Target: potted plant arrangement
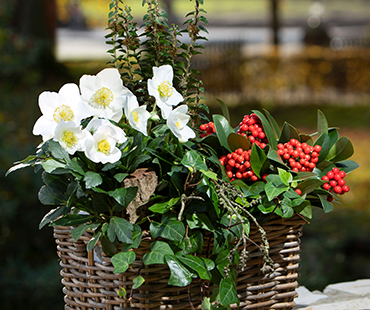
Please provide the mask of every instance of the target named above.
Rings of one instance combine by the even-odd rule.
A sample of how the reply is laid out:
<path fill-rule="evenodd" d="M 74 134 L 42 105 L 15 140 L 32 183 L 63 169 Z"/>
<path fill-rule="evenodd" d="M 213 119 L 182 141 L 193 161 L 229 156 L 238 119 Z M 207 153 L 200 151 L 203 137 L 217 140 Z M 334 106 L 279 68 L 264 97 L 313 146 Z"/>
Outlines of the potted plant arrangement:
<path fill-rule="evenodd" d="M 353 154 L 352 143 L 345 137 L 339 137 L 337 128 L 329 128 L 325 116 L 318 110 L 318 131 L 310 135 L 301 133 L 287 122 L 281 128 L 267 111 L 253 111 L 243 117 L 236 128 L 231 127 L 225 105 L 220 101 L 225 115 L 214 115 L 209 119 L 199 72 L 191 67 L 191 58 L 202 51 L 201 39 L 207 24 L 201 0 L 195 0 L 195 9 L 188 14 L 182 30 L 176 25 L 168 26 L 165 12 L 160 11 L 156 0 L 143 0 L 148 9 L 140 29 L 132 17 L 130 8 L 117 1 L 110 3 L 108 43 L 113 47 L 108 52 L 112 54 L 111 68 L 104 69 L 95 76 L 82 75 L 79 85 L 66 84 L 57 92 L 43 92 L 38 99 L 42 115 L 35 123 L 33 133 L 43 137 L 37 153 L 16 164 L 9 172 L 32 165 L 36 172 L 41 171 L 45 185 L 40 189 L 39 198 L 43 204 L 54 206 L 41 221 L 40 228 L 46 225 L 53 226 L 62 270 L 66 309 L 229 309 L 239 307 L 245 309 L 293 309 L 300 247 L 299 240 L 303 224 L 311 218 L 314 205 L 329 213 L 349 187 L 345 183 L 345 176 L 359 165 L 347 159 Z"/>

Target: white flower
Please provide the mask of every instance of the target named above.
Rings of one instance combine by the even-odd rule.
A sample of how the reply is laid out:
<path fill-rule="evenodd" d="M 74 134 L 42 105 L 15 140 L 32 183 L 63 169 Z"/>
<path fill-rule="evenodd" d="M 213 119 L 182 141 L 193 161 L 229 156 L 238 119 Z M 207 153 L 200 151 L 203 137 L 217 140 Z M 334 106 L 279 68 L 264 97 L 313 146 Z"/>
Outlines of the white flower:
<path fill-rule="evenodd" d="M 151 117 L 150 113 L 146 110 L 146 105 L 139 106 L 138 102 L 135 96 L 131 95 L 133 96 L 129 96 L 124 107 L 125 115 L 129 122 L 130 126 L 138 131 L 142 132 L 143 134 L 147 136 L 147 122 L 150 117 Z"/>
<path fill-rule="evenodd" d="M 123 130 L 119 127 L 112 124 L 109 120 L 105 119 L 100 119 L 96 117 L 94 117 L 89 123 L 86 128 L 86 131 L 91 132 L 89 133 L 94 134 L 99 128 L 103 126 L 107 126 L 114 130 L 117 143 L 124 143 L 127 139 Z"/>
<path fill-rule="evenodd" d="M 128 96 L 134 96 L 123 84 L 119 71 L 114 68 L 107 68 L 98 73 L 96 76 L 85 75 L 81 77 L 80 82 L 81 95 L 83 100 L 89 107 L 93 115 L 113 120 L 114 121 L 119 122 L 122 117 L 123 113 L 122 109 Z"/>
<path fill-rule="evenodd" d="M 188 141 L 188 139 L 195 138 L 195 134 L 194 132 L 187 124 L 190 119 L 190 116 L 186 114 L 188 110 L 188 109 L 187 105 L 181 105 L 172 111 L 169 116 L 167 120 L 167 125 L 175 136 L 178 138 L 181 143 Z"/>
<path fill-rule="evenodd" d="M 116 146 L 118 139 L 117 134 L 114 128 L 109 125 L 104 125 L 100 127 L 92 134 L 88 132 L 88 137 L 85 141 L 85 153 L 88 159 L 96 163 L 100 162 L 104 164 L 110 162 L 108 163 L 113 163 L 118 161 L 121 156 L 121 152 Z"/>
<path fill-rule="evenodd" d="M 60 121 L 68 122 L 71 121 L 79 125 L 82 119 L 83 119 L 92 115 L 82 102 L 78 87 L 76 84 L 68 83 L 61 88 L 58 93 L 46 91 L 40 94 L 39 99 L 39 106 L 42 113 L 43 114 L 36 122 L 33 129 L 33 134 L 37 135 L 41 135 L 44 141 L 54 137 L 54 133 L 57 126 Z"/>
<path fill-rule="evenodd" d="M 70 154 L 73 155 L 77 151 L 83 151 L 84 142 L 85 135 L 85 131 L 81 130 L 80 126 L 77 126 L 74 122 L 70 121 L 68 122 L 60 121 L 55 130 L 54 140 L 59 142 L 62 147 Z"/>
<path fill-rule="evenodd" d="M 172 110 L 172 106 L 175 106 L 184 100 L 181 94 L 172 86 L 173 78 L 173 68 L 169 65 L 164 65 L 160 67 L 153 67 L 153 78 L 148 80 L 148 89 L 149 95 L 154 96 L 156 100 L 156 104 L 160 107 L 162 113 L 162 117 L 167 120 L 169 114 Z"/>

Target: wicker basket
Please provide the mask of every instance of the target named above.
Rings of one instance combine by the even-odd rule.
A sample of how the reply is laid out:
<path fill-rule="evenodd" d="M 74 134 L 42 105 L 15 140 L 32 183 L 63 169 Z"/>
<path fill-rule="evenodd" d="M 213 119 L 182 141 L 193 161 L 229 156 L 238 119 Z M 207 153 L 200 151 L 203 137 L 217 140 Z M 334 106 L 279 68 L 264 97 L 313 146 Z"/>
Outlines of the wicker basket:
<path fill-rule="evenodd" d="M 102 254 L 99 247 L 95 247 L 94 252 L 85 250 L 92 234 L 86 233 L 76 242 L 71 238 L 69 227 L 54 227 L 54 234 L 60 259 L 62 282 L 64 286 L 63 291 L 65 295 L 65 309 L 98 309 L 133 310 L 176 309 L 191 310 L 190 298 L 195 309 L 200 309 L 200 302 L 203 296 L 208 293 L 198 280 L 194 279 L 190 287 L 174 287 L 167 284 L 170 274 L 169 270 L 166 265 L 155 265 L 145 266 L 142 262 L 143 255 L 149 250 L 151 241 L 148 237 L 143 239 L 142 244 L 136 252 L 137 259 L 124 274 L 114 274 L 110 258 Z M 257 246 L 251 243 L 247 247 L 249 260 L 244 271 L 239 271 L 236 286 L 241 303 L 239 309 L 291 309 L 295 306 L 294 299 L 297 295 L 295 290 L 298 286 L 297 281 L 300 256 L 300 238 L 304 221 L 298 217 L 282 221 L 276 218 L 267 222 L 263 227 L 266 231 L 270 246 L 270 255 L 275 264 L 275 271 L 273 275 L 263 274 L 260 270 L 263 264 L 263 257 Z M 138 269 L 146 282 L 138 289 L 131 292 L 132 281 L 137 275 Z M 258 244 L 262 238 L 256 227 L 251 227 L 250 238 Z M 132 295 L 132 304 L 116 294 L 122 286 L 126 291 L 128 296 Z M 208 240 L 204 240 L 205 248 Z"/>

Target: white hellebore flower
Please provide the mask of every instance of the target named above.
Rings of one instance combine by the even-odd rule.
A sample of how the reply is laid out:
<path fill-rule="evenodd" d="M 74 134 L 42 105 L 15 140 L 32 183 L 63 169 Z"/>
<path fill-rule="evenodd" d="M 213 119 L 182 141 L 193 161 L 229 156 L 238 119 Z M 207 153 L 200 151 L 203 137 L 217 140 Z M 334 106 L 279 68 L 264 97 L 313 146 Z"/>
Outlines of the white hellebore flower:
<path fill-rule="evenodd" d="M 176 106 L 177 105 L 184 100 L 181 94 L 172 86 L 173 78 L 173 68 L 169 65 L 164 65 L 160 67 L 153 67 L 153 78 L 148 80 L 148 89 L 149 95 L 154 96 L 156 100 L 156 104 L 160 107 L 162 113 L 162 117 L 166 120 L 172 110 L 172 106 Z"/>
<path fill-rule="evenodd" d="M 181 105 L 172 111 L 169 116 L 167 120 L 167 125 L 175 136 L 178 138 L 181 143 L 183 143 L 187 141 L 192 138 L 195 138 L 195 134 L 194 132 L 187 124 L 190 118 L 190 116 L 186 114 L 188 110 L 188 109 L 187 105 Z"/>
<path fill-rule="evenodd" d="M 54 140 L 59 142 L 63 149 L 65 149 L 69 154 L 73 155 L 77 151 L 83 151 L 85 134 L 85 131 L 81 130 L 80 126 L 77 126 L 74 122 L 70 121 L 68 122 L 60 121 L 55 130 Z"/>
<path fill-rule="evenodd" d="M 80 88 L 83 101 L 87 104 L 93 115 L 109 119 L 114 121 L 119 122 L 123 114 L 122 108 L 129 95 L 133 95 L 123 84 L 119 71 L 114 68 L 107 68 L 98 73 L 96 76 L 87 75 L 83 75 L 80 80 Z"/>
<path fill-rule="evenodd" d="M 124 106 L 125 115 L 129 122 L 130 126 L 138 131 L 143 133 L 146 137 L 147 135 L 147 122 L 150 117 L 151 117 L 150 113 L 146 110 L 146 105 L 139 106 L 137 99 L 134 95 L 130 96 L 129 96 Z"/>
<path fill-rule="evenodd" d="M 85 141 L 85 153 L 87 157 L 91 160 L 96 163 L 100 162 L 104 164 L 117 162 L 121 156 L 121 152 L 116 146 L 117 143 L 123 143 L 126 139 L 123 132 L 119 132 L 119 128 L 111 124 L 106 123 L 96 129 L 92 135 L 89 131 L 87 133 L 88 137 Z"/>
<path fill-rule="evenodd" d="M 89 133 L 94 134 L 99 128 L 103 126 L 107 126 L 113 129 L 115 133 L 115 137 L 117 141 L 117 143 L 124 143 L 127 139 L 123 130 L 119 127 L 112 124 L 109 120 L 105 119 L 100 119 L 96 117 L 94 117 L 89 123 L 86 128 L 86 131 L 91 132 Z"/>
<path fill-rule="evenodd" d="M 46 91 L 40 94 L 39 99 L 39 106 L 42 113 L 43 114 L 36 122 L 33 129 L 33 134 L 37 135 L 41 135 L 44 141 L 54 137 L 54 133 L 57 126 L 60 121 L 68 122 L 72 121 L 76 124 L 79 125 L 82 119 L 91 116 L 90 111 L 85 106 L 82 101 L 78 87 L 76 84 L 68 83 L 61 88 L 58 93 Z"/>

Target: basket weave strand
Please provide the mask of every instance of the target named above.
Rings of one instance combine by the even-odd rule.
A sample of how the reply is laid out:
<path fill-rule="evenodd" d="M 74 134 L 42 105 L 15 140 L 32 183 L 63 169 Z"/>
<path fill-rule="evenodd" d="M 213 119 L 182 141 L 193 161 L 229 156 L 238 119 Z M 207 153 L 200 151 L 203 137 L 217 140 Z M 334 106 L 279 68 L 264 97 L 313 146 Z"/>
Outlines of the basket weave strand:
<path fill-rule="evenodd" d="M 143 255 L 150 250 L 151 238 L 144 238 L 139 248 L 135 250 L 136 260 L 126 272 L 114 275 L 110 257 L 103 255 L 99 247 L 94 248 L 95 253 L 87 251 L 87 245 L 92 236 L 88 231 L 75 242 L 70 235 L 71 227 L 54 227 L 54 234 L 60 259 L 64 298 L 66 310 L 72 309 L 81 310 L 103 309 L 116 310 L 157 310 L 174 309 L 191 310 L 190 299 L 195 309 L 199 309 L 203 297 L 209 295 L 210 290 L 203 285 L 199 279 L 194 279 L 189 287 L 175 287 L 167 284 L 171 272 L 166 265 L 153 265 L 145 266 L 142 262 Z M 240 302 L 239 309 L 278 309 L 291 310 L 295 306 L 294 299 L 297 295 L 296 291 L 300 256 L 300 238 L 304 221 L 298 217 L 287 219 L 274 218 L 263 225 L 270 247 L 270 256 L 274 262 L 274 272 L 265 274 L 260 270 L 264 263 L 262 253 L 256 245 L 250 242 L 247 247 L 248 259 L 246 269 L 238 271 L 236 282 L 237 291 Z M 251 224 L 250 239 L 257 244 L 261 244 L 261 235 L 257 228 Z M 132 291 L 132 280 L 139 274 L 144 277 L 145 283 L 139 288 Z M 132 303 L 117 294 L 120 288 L 124 288 Z M 204 249 L 208 247 L 210 240 L 204 239 Z M 236 304 L 231 308 L 237 308 Z"/>

